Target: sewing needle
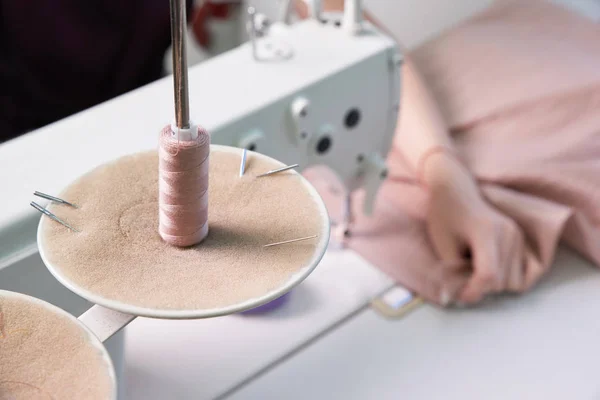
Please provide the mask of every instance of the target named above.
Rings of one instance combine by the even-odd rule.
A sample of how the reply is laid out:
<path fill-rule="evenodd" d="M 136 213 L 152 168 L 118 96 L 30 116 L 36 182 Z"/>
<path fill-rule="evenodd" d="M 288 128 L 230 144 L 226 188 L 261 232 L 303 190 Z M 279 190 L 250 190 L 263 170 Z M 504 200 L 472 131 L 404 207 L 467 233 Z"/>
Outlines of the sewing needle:
<path fill-rule="evenodd" d="M 257 176 L 258 177 L 263 177 L 272 175 L 278 173 L 282 172 L 295 168 L 299 166 L 299 164 L 293 164 L 295 165 L 286 166 L 278 169 L 272 170 Z"/>
<path fill-rule="evenodd" d="M 295 239 L 268 244 L 263 246 L 264 247 L 271 247 L 273 246 L 285 244 L 297 242 L 311 239 L 319 237 L 317 236 L 319 235 L 314 235 L 312 236 Z"/>
<path fill-rule="evenodd" d="M 79 208 L 76 205 L 67 201 L 47 194 L 38 191 L 34 191 L 34 195 L 60 204 L 64 204 L 75 208 Z"/>
<path fill-rule="evenodd" d="M 61 224 L 71 230 L 75 232 L 79 232 L 78 230 L 74 228 L 64 221 L 51 212 L 34 202 L 31 202 L 30 205 L 34 208 L 50 218 L 55 221 Z"/>
<path fill-rule="evenodd" d="M 244 149 L 242 155 L 240 167 L 240 177 L 242 177 L 244 175 L 246 164 L 247 151 L 248 150 Z"/>

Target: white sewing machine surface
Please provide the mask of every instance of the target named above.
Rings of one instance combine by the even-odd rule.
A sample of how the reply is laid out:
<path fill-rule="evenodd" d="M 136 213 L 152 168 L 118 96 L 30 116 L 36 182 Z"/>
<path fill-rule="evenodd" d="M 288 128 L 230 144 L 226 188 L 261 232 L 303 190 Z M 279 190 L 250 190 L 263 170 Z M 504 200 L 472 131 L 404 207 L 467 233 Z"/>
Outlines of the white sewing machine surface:
<path fill-rule="evenodd" d="M 450 398 L 523 399 L 600 399 L 600 382 L 596 375 L 600 362 L 600 273 L 568 250 L 561 250 L 551 273 L 532 293 L 522 297 L 502 297 L 470 310 L 442 310 L 426 304 L 399 320 L 387 320 L 369 307 L 369 301 L 394 285 L 392 281 L 351 251 L 330 249 L 313 275 L 293 292 L 288 303 L 272 313 L 259 316 L 236 316 L 194 321 L 167 321 L 138 318 L 126 328 L 125 366 L 125 381 L 120 382 L 130 400 L 177 399 L 297 399 L 316 398 L 339 399 L 446 399 Z M 0 201 L 0 288 L 46 295 L 50 301 L 63 307 L 71 296 L 51 281 L 41 288 L 29 278 L 50 279 L 35 249 L 35 229 L 39 216 L 27 207 L 33 190 L 57 191 L 88 169 L 124 154 L 155 147 L 158 130 L 172 118 L 171 80 L 167 78 L 114 100 L 0 146 L 0 167 L 5 194 Z M 201 99 L 202 94 L 190 102 L 207 128 L 224 132 L 253 132 L 225 139 L 232 144 L 257 137 L 254 125 L 240 126 L 238 118 L 252 113 L 251 103 L 233 95 Z M 355 63 L 387 51 L 385 41 L 379 41 L 350 56 L 325 57 L 332 71 L 344 63 Z M 257 97 L 255 104 L 266 104 L 279 99 L 269 84 L 261 91 L 240 95 Z M 203 114 L 201 103 L 227 100 L 228 107 L 219 113 Z M 204 64 L 202 73 L 222 74 L 216 61 Z M 300 87 L 320 78 L 304 71 L 305 81 L 295 83 Z M 192 68 L 190 72 L 190 87 L 202 79 Z M 88 305 L 80 302 L 69 311 L 80 314 Z M 248 80 L 231 78 L 237 92 Z M 207 96 L 213 96 L 224 88 L 207 89 Z"/>

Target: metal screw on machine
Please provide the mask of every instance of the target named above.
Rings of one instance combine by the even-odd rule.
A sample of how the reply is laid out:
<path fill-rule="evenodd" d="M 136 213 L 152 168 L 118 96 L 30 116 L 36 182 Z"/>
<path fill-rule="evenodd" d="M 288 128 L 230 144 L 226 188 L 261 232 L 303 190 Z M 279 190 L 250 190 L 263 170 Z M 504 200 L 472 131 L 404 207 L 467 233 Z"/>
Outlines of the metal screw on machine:
<path fill-rule="evenodd" d="M 269 37 L 269 31 L 270 23 L 267 17 L 258 13 L 254 7 L 247 7 L 247 18 L 246 26 L 251 46 L 253 59 L 256 61 L 285 61 L 292 57 L 293 52 L 290 46 L 279 38 Z M 259 44 L 259 38 L 263 39 Z"/>
<path fill-rule="evenodd" d="M 269 19 L 266 15 L 260 13 L 256 13 L 254 17 L 254 20 L 255 30 L 258 37 L 263 37 L 267 35 L 270 27 L 271 23 Z"/>
<path fill-rule="evenodd" d="M 393 60 L 394 64 L 399 67 L 403 65 L 404 61 L 404 58 L 398 53 L 394 56 Z"/>
<path fill-rule="evenodd" d="M 271 23 L 267 17 L 264 14 L 258 13 L 254 7 L 248 7 L 248 15 L 247 28 L 252 47 L 253 58 L 258 61 L 264 59 L 264 54 L 261 58 L 261 51 L 259 48 L 257 39 L 260 38 L 267 37 Z M 279 56 L 283 55 L 282 49 L 278 48 L 276 43 L 267 42 L 262 50 L 263 54 L 266 50 L 271 54 L 267 54 L 268 58 L 274 55 Z"/>

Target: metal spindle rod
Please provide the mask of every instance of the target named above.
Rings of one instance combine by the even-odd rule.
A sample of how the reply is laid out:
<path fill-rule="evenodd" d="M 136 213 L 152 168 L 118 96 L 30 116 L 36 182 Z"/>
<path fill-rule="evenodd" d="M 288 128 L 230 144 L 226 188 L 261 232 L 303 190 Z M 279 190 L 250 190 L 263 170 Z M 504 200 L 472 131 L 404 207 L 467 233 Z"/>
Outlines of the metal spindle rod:
<path fill-rule="evenodd" d="M 170 0 L 171 28 L 173 65 L 174 87 L 175 113 L 176 124 L 178 128 L 187 129 L 190 127 L 189 119 L 189 104 L 188 81 L 186 42 L 187 21 L 186 16 L 186 0 Z"/>

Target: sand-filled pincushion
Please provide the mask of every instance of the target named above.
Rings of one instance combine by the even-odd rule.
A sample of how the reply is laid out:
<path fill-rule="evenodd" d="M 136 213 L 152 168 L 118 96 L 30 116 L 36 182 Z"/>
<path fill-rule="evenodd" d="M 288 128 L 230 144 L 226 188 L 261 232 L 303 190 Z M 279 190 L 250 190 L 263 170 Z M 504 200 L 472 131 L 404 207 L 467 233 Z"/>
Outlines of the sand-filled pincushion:
<path fill-rule="evenodd" d="M 252 307 L 276 298 L 309 274 L 321 258 L 328 242 L 329 224 L 325 206 L 317 193 L 300 174 L 292 170 L 259 179 L 257 175 L 284 165 L 279 162 L 249 151 L 244 177 L 239 176 L 241 150 L 222 146 L 212 146 L 210 159 L 209 210 L 209 235 L 201 244 L 188 248 L 177 248 L 165 243 L 158 234 L 158 154 L 154 151 L 127 156 L 98 168 L 80 178 L 58 196 L 78 205 L 78 210 L 64 205 L 50 205 L 49 209 L 81 232 L 73 232 L 47 218 L 42 218 L 38 235 L 41 255 L 51 272 L 67 287 L 91 301 L 122 311 L 142 315 L 169 318 L 191 318 L 219 315 Z M 318 234 L 317 239 L 265 248 L 266 244 Z"/>
<path fill-rule="evenodd" d="M 35 298 L 12 292 L 0 291 L 0 399 L 21 400 L 50 400 L 67 399 L 90 400 L 107 400 L 116 399 L 116 387 L 114 371 L 109 356 L 99 341 L 72 316 L 60 309 Z"/>

